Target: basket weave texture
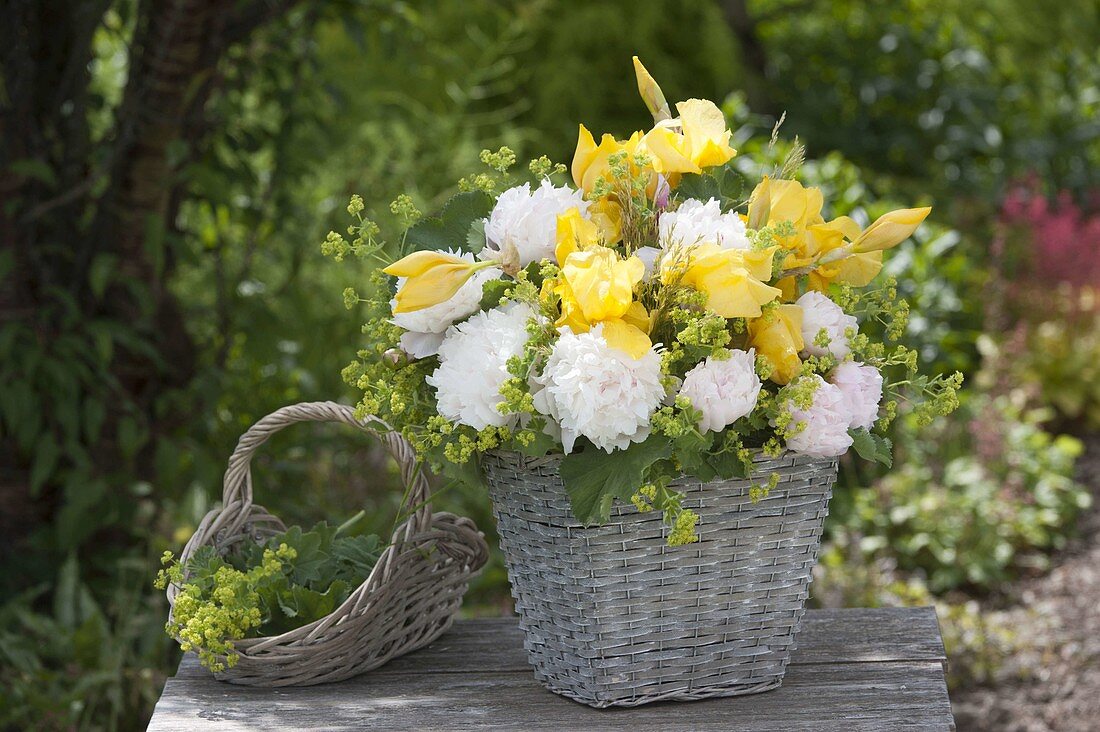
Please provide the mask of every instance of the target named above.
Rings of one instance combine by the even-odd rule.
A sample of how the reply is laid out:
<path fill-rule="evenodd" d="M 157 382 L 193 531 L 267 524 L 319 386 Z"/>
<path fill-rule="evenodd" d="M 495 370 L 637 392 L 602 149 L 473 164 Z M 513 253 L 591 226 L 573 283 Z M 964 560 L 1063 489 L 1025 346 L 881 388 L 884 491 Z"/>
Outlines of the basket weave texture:
<path fill-rule="evenodd" d="M 780 484 L 756 504 L 748 498 L 753 479 L 706 483 L 685 479 L 673 484 L 687 495 L 682 505 L 699 513 L 699 543 L 669 548 L 660 512 L 638 513 L 632 506 L 616 504 L 608 524 L 587 528 L 576 521 L 558 471 L 560 457 L 529 458 L 516 453 L 497 452 L 484 456 L 485 471 L 528 656 L 536 677 L 550 690 L 594 707 L 631 706 L 662 700 L 690 700 L 761 692 L 780 686 L 799 630 L 837 468 L 837 461 L 785 454 L 772 460 L 756 455 L 756 485 L 778 472 Z"/>
<path fill-rule="evenodd" d="M 236 641 L 237 664 L 216 676 L 221 680 L 253 686 L 303 686 L 342 680 L 377 667 L 434 640 L 449 627 L 471 579 L 488 559 L 488 549 L 483 536 L 471 520 L 448 513 L 433 513 L 429 503 L 430 488 L 407 441 L 377 418 L 357 419 L 352 408 L 328 401 L 286 406 L 258 421 L 241 437 L 224 476 L 223 504 L 207 514 L 181 553 L 181 562 L 189 559 L 200 546 L 212 546 L 223 555 L 241 541 L 262 541 L 285 530 L 284 523 L 254 502 L 250 466 L 253 454 L 271 435 L 289 425 L 303 421 L 343 423 L 376 435 L 399 465 L 401 477 L 408 489 L 404 509 L 411 514 L 396 530 L 369 577 L 329 616 L 281 635 Z M 169 585 L 168 600 L 173 605 L 178 589 Z"/>

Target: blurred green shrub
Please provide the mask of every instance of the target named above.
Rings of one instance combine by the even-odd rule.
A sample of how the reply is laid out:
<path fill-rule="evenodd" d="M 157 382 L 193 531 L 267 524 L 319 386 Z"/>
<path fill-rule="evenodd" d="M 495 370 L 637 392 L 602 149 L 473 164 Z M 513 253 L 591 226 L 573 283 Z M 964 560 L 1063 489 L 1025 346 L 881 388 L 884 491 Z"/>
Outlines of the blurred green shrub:
<path fill-rule="evenodd" d="M 997 398 L 975 395 L 962 407 L 960 419 L 940 422 L 918 440 L 904 442 L 905 460 L 871 488 L 842 494 L 835 508 L 841 531 L 853 539 L 867 558 L 883 554 L 895 559 L 898 569 L 923 574 L 931 591 L 938 594 L 956 588 L 987 590 L 1014 577 L 1024 568 L 1043 568 L 1048 561 L 1042 552 L 1064 546 L 1079 513 L 1090 505 L 1090 494 L 1072 478 L 1074 462 L 1082 448 L 1077 438 L 1050 435 L 1042 427 L 1044 413 L 1019 409 L 1006 395 Z"/>

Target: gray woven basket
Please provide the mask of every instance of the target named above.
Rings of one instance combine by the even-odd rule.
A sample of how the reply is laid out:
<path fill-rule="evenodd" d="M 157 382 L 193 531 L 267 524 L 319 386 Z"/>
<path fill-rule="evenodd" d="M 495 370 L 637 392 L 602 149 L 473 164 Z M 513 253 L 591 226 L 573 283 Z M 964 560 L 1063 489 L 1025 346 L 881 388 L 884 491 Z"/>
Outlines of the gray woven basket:
<path fill-rule="evenodd" d="M 688 700 L 762 692 L 780 686 L 799 629 L 838 462 L 789 454 L 773 459 L 756 456 L 757 484 L 776 472 L 781 480 L 767 497 L 753 504 L 748 495 L 752 480 L 719 481 L 705 484 L 684 480 L 674 485 L 687 494 L 683 505 L 699 513 L 699 543 L 668 548 L 660 512 L 639 513 L 630 505 L 615 505 L 607 525 L 585 528 L 574 517 L 557 468 L 561 457 L 528 458 L 516 453 L 491 453 L 483 460 L 528 657 L 537 678 L 552 691 L 594 707 L 631 706 L 662 700 Z"/>
<path fill-rule="evenodd" d="M 374 434 L 398 464 L 407 492 L 404 508 L 409 516 L 395 531 L 368 578 L 339 607 L 326 617 L 278 636 L 237 640 L 238 663 L 215 676 L 220 680 L 252 686 L 302 686 L 337 681 L 374 669 L 397 657 L 428 644 L 448 628 L 459 609 L 468 584 L 486 562 L 489 550 L 481 533 L 470 519 L 431 510 L 429 485 L 408 442 L 378 418 L 357 419 L 353 408 L 328 401 L 288 405 L 256 422 L 239 440 L 224 477 L 222 505 L 208 512 L 180 555 L 184 563 L 202 546 L 212 546 L 223 555 L 241 541 L 262 541 L 286 529 L 282 521 L 253 502 L 252 456 L 276 432 L 297 422 L 337 422 Z M 171 584 L 166 591 L 173 609 L 179 588 Z"/>

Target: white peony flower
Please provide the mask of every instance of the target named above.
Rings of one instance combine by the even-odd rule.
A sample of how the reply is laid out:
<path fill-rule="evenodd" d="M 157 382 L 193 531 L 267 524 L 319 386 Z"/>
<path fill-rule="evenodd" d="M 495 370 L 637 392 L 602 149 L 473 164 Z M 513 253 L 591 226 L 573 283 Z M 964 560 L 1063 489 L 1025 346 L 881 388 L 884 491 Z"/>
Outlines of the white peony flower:
<path fill-rule="evenodd" d="M 469 316 L 479 309 L 484 283 L 500 277 L 501 271 L 497 268 L 490 268 L 476 272 L 449 300 L 412 312 L 394 314 L 390 321 L 408 331 L 401 336 L 400 347 L 413 358 L 422 358 L 436 354 L 443 340 L 443 334 L 452 324 Z M 474 262 L 472 253 L 451 251 L 449 253 Z M 398 278 L 397 290 L 403 286 L 406 278 Z M 396 306 L 396 300 L 390 300 L 391 309 Z"/>
<path fill-rule="evenodd" d="M 849 416 L 849 427 L 871 429 L 878 416 L 879 405 L 883 394 L 883 377 L 877 368 L 853 361 L 847 361 L 838 365 L 830 375 L 830 382 L 840 390 L 844 398 L 845 408 Z"/>
<path fill-rule="evenodd" d="M 761 381 L 755 372 L 755 349 L 747 351 L 733 350 L 731 357 L 725 360 L 718 360 L 710 357 L 687 372 L 679 393 L 690 400 L 694 408 L 702 412 L 699 428 L 700 432 L 719 431 L 752 411 L 756 404 L 761 385 Z"/>
<path fill-rule="evenodd" d="M 659 241 L 666 247 L 690 247 L 705 243 L 716 243 L 724 249 L 751 249 L 751 243 L 747 236 L 745 224 L 735 212 L 722 213 L 719 202 L 713 198 L 704 203 L 695 199 L 687 199 L 675 211 L 663 213 L 659 218 Z"/>
<path fill-rule="evenodd" d="M 842 359 L 849 355 L 850 349 L 846 333 L 849 328 L 858 329 L 858 322 L 855 317 L 847 314 L 828 297 L 817 291 L 808 291 L 795 302 L 803 310 L 802 333 L 806 353 L 817 356 L 823 356 L 830 352 L 836 359 Z M 828 348 L 823 348 L 815 343 L 821 329 L 825 330 L 830 340 Z"/>
<path fill-rule="evenodd" d="M 505 268 L 521 268 L 533 262 L 545 259 L 553 259 L 557 234 L 557 216 L 576 206 L 584 215 L 589 204 L 584 200 L 582 192 L 566 187 L 556 187 L 545 179 L 533 193 L 527 184 L 504 191 L 499 197 L 485 225 L 487 247 L 483 255 L 498 259 Z"/>
<path fill-rule="evenodd" d="M 586 333 L 576 335 L 567 327 L 563 328 L 541 375 L 535 379 L 537 390 L 534 395 L 536 409 L 559 423 L 565 453 L 572 452 L 576 439 L 582 435 L 605 452 L 625 448 L 632 442 L 641 442 L 648 436 L 650 416 L 660 405 L 666 393 L 661 381 L 661 359 L 654 348 L 636 360 L 619 350 L 609 347 L 602 334 L 603 324 Z"/>
<path fill-rule="evenodd" d="M 791 402 L 787 402 L 792 416 L 792 428 L 799 423 L 805 423 L 805 428 L 787 439 L 787 447 L 797 453 L 818 457 L 831 457 L 843 454 L 853 444 L 853 439 L 848 433 L 850 419 L 844 395 L 838 387 L 826 382 L 818 375 L 807 377 L 817 381 L 817 389 L 813 396 L 813 403 L 809 409 L 805 410 L 799 408 Z"/>
<path fill-rule="evenodd" d="M 527 304 L 509 303 L 501 308 L 480 312 L 464 322 L 449 328 L 439 350 L 440 365 L 425 381 L 436 390 L 438 413 L 448 419 L 479 429 L 514 424 L 517 415 L 501 415 L 497 408 L 501 401 L 500 388 L 510 375 L 506 368 L 508 359 L 521 353 L 528 339 L 526 325 L 533 312 Z"/>

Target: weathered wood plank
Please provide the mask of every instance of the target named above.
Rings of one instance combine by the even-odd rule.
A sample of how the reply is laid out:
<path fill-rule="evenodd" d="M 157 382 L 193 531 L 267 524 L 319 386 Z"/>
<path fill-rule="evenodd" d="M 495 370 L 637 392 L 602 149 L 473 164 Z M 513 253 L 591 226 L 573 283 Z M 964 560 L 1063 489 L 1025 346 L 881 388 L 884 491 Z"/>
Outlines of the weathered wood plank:
<path fill-rule="evenodd" d="M 809 611 L 783 687 L 763 694 L 689 703 L 653 704 L 630 710 L 594 710 L 546 691 L 533 677 L 522 650 L 522 637 L 514 618 L 462 621 L 429 647 L 347 682 L 300 689 L 255 689 L 216 682 L 189 657 L 181 665 L 179 675 L 168 682 L 149 728 L 153 732 L 172 730 L 253 730 L 257 729 L 386 730 L 535 730 L 564 729 L 637 730 L 942 730 L 954 729 L 944 676 L 944 652 L 933 608 Z"/>
<path fill-rule="evenodd" d="M 847 663 L 875 661 L 927 660 L 945 663 L 946 659 L 934 607 L 826 610 L 809 610 L 805 617 L 802 631 L 797 639 L 798 647 L 792 655 L 791 665 L 814 663 Z M 523 646 L 523 636 L 514 617 L 460 621 L 460 630 L 453 629 L 424 649 L 395 660 L 369 675 L 415 673 L 467 673 L 492 669 L 502 671 L 530 672 Z M 180 665 L 176 678 L 203 678 L 209 676 L 189 654 Z"/>
<path fill-rule="evenodd" d="M 170 679 L 149 729 L 153 732 L 173 730 L 219 730 L 225 732 L 262 729 L 385 730 L 528 730 L 591 729 L 633 731 L 643 729 L 680 730 L 882 730 L 905 729 L 949 730 L 953 726 L 941 664 L 934 661 L 843 664 L 816 664 L 791 668 L 782 688 L 764 694 L 696 702 L 651 704 L 634 709 L 594 710 L 547 692 L 530 674 L 493 672 L 425 675 L 403 674 L 353 680 L 337 684 L 299 689 L 267 690 L 228 686 L 212 680 Z"/>

